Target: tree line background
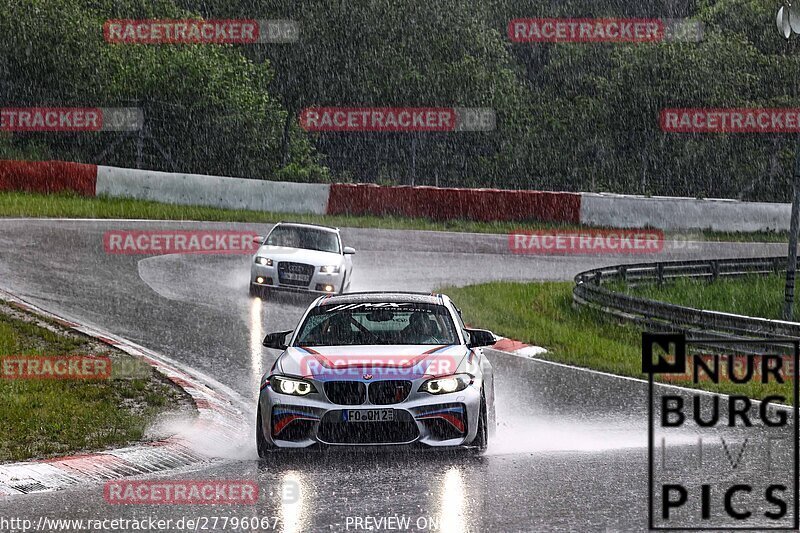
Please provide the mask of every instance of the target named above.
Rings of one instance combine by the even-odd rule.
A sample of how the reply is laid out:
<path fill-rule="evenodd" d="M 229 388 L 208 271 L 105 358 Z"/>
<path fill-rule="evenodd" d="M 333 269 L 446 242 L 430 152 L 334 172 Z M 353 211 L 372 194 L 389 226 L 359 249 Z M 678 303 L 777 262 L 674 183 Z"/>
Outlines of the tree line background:
<path fill-rule="evenodd" d="M 56 159 L 263 179 L 389 183 L 451 186 L 609 192 L 786 201 L 789 197 L 791 168 L 798 138 L 784 134 L 695 135 L 663 133 L 657 120 L 664 107 L 798 107 L 798 50 L 778 35 L 774 21 L 779 0 L 405 0 L 399 3 L 386 0 L 0 0 L 0 107 L 57 106 L 142 107 L 148 137 L 117 133 L 0 133 L 0 158 Z M 498 126 L 494 132 L 426 133 L 307 133 L 298 127 L 298 113 L 307 106 L 450 106 L 495 108 Z M 300 24 L 300 42 L 288 44 L 228 45 L 107 45 L 101 29 L 108 18 L 190 18 L 292 19 Z M 704 24 L 704 39 L 700 43 L 616 44 L 514 44 L 506 37 L 508 20 L 527 17 L 611 17 L 690 18 Z"/>

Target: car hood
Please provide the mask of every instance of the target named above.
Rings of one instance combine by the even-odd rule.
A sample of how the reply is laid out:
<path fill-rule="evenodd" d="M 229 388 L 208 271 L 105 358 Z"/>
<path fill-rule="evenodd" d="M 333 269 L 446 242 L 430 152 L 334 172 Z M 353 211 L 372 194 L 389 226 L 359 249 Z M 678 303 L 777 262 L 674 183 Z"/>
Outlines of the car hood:
<path fill-rule="evenodd" d="M 290 347 L 280 357 L 276 366 L 276 371 L 288 375 L 300 376 L 321 381 L 343 380 L 404 379 L 412 380 L 427 376 L 433 377 L 453 374 L 462 371 L 470 350 L 462 345 L 373 345 L 367 346 L 301 347 Z"/>
<path fill-rule="evenodd" d="M 277 261 L 287 261 L 311 264 L 315 266 L 334 265 L 340 264 L 343 256 L 341 254 L 329 252 L 294 248 L 262 245 L 257 251 L 257 255 L 267 257 Z"/>

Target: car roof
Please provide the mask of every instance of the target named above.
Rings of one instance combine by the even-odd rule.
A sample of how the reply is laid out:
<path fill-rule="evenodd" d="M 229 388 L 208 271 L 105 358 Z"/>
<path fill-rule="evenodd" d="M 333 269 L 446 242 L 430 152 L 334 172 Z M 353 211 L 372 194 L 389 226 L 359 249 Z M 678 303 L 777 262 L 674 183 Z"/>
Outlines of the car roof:
<path fill-rule="evenodd" d="M 277 223 L 276 222 L 275 226 L 284 226 L 305 227 L 325 230 L 333 232 L 340 232 L 339 228 L 317 224 L 305 223 L 287 222 L 281 221 Z"/>
<path fill-rule="evenodd" d="M 443 295 L 427 292 L 411 292 L 401 291 L 383 292 L 374 291 L 370 292 L 349 293 L 341 295 L 322 296 L 317 302 L 316 306 L 327 305 L 357 303 L 423 303 L 444 305 L 444 299 Z"/>

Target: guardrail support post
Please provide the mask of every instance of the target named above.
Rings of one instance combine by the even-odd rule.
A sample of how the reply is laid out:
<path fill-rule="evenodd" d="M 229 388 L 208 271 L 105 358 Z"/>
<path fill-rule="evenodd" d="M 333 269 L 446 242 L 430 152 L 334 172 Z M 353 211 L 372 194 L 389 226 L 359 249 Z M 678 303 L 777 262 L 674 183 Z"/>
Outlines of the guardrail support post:
<path fill-rule="evenodd" d="M 658 263 L 656 268 L 657 272 L 658 286 L 662 285 L 664 281 L 664 267 L 662 263 Z"/>
<path fill-rule="evenodd" d="M 797 262 L 798 228 L 800 230 L 800 145 L 796 151 L 796 158 L 794 170 L 794 192 L 791 215 L 788 256 L 786 279 L 783 318 L 788 321 L 793 320 L 793 312 L 796 270 Z"/>

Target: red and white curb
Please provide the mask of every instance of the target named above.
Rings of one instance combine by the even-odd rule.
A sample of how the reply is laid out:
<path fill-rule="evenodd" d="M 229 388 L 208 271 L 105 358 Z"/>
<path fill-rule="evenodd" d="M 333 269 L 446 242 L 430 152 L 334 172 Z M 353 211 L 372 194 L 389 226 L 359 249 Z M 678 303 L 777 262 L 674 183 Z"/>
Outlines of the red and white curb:
<path fill-rule="evenodd" d="M 493 350 L 502 352 L 525 358 L 537 358 L 535 357 L 548 353 L 546 349 L 542 347 L 526 344 L 515 340 L 502 337 L 498 337 L 500 340 L 489 348 Z"/>
<path fill-rule="evenodd" d="M 131 476 L 147 474 L 202 463 L 214 462 L 219 460 L 194 447 L 187 437 L 180 434 L 162 440 L 103 452 L 50 459 L 21 462 L 0 465 L 0 496 L 4 496 L 58 490 L 80 483 L 99 482 Z M 196 378 L 165 362 L 159 354 L 109 333 L 64 319 L 0 290 L 0 300 L 20 309 L 46 317 L 65 327 L 90 336 L 144 361 L 191 396 L 198 413 L 189 431 L 202 432 L 203 449 L 229 448 L 232 441 L 240 441 L 248 436 L 242 432 L 246 426 L 244 414 L 234 406 L 231 399 L 213 390 Z"/>

